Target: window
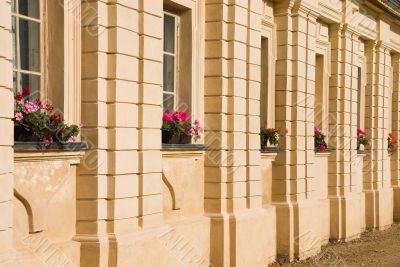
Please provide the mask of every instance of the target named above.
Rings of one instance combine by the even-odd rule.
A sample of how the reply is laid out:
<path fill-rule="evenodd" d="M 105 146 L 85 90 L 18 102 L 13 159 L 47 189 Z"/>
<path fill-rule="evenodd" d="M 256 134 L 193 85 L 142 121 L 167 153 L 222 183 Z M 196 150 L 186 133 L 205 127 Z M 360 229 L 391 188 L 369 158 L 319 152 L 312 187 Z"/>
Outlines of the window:
<path fill-rule="evenodd" d="M 357 78 L 357 128 L 359 128 L 365 130 L 365 108 L 366 104 L 365 100 L 366 88 L 366 81 L 367 73 L 366 58 L 364 57 L 360 57 L 360 65 L 357 69 L 357 74 L 356 72 Z"/>
<path fill-rule="evenodd" d="M 261 99 L 260 108 L 261 106 L 260 116 L 261 120 L 260 125 L 263 127 L 272 127 L 271 122 L 268 121 L 269 109 L 268 97 L 269 89 L 268 82 L 269 84 L 269 68 L 268 43 L 268 39 L 262 36 L 261 41 Z"/>
<path fill-rule="evenodd" d="M 357 96 L 358 108 L 357 115 L 358 113 L 357 120 L 357 128 L 362 129 L 364 129 L 364 96 L 363 98 L 364 92 L 362 84 L 362 71 L 361 67 L 358 67 L 357 70 Z"/>
<path fill-rule="evenodd" d="M 324 56 L 322 55 L 317 54 L 316 57 L 315 81 L 315 97 L 314 102 L 315 100 L 314 109 L 314 123 L 316 127 L 320 129 L 325 130 L 326 128 L 324 121 L 326 119 L 324 115 L 325 110 L 325 105 L 326 101 L 324 101 L 324 82 L 325 84 L 324 77 L 325 73 L 324 64 Z"/>
<path fill-rule="evenodd" d="M 41 61 L 41 19 L 40 4 L 39 0 L 12 0 L 12 25 L 13 47 L 13 86 L 15 92 L 21 92 L 22 88 L 26 87 L 30 89 L 32 95 L 36 98 L 40 97 L 42 76 L 41 71 L 42 66 Z"/>
<path fill-rule="evenodd" d="M 179 17 L 170 13 L 164 12 L 164 35 L 163 58 L 163 108 L 164 110 L 168 109 L 173 110 L 176 108 L 177 104 L 178 84 L 178 76 L 179 70 L 178 68 L 179 64 L 178 60 L 179 46 L 178 48 L 179 40 Z"/>

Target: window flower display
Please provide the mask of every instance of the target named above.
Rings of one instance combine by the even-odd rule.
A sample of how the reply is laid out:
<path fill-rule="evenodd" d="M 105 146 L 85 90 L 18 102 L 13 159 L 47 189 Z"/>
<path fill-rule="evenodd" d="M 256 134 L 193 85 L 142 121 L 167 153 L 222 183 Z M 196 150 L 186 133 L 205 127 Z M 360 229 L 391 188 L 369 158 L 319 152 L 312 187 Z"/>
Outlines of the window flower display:
<path fill-rule="evenodd" d="M 323 133 L 316 127 L 314 127 L 314 140 L 315 150 L 319 152 L 322 152 L 326 150 L 327 148 L 327 144 L 325 140 L 326 137 L 324 133 Z"/>
<path fill-rule="evenodd" d="M 261 146 L 264 148 L 270 146 L 277 146 L 278 144 L 279 139 L 282 134 L 282 129 L 280 128 L 276 129 L 274 128 L 261 128 L 259 135 L 260 135 L 261 141 Z M 286 135 L 288 133 L 288 129 L 286 129 L 285 131 Z"/>
<path fill-rule="evenodd" d="M 33 102 L 29 101 L 30 92 L 28 88 L 22 88 L 22 94 L 18 93 L 15 96 L 14 107 L 14 141 L 40 141 L 44 146 L 48 146 L 54 142 L 76 142 L 80 131 L 80 127 L 76 125 L 67 125 L 64 121 L 61 114 L 55 111 L 54 110 L 53 106 L 41 102 L 41 100 L 37 99 Z"/>
<path fill-rule="evenodd" d="M 188 114 L 185 112 L 172 112 L 169 110 L 165 110 L 162 119 L 163 122 L 161 130 L 162 130 L 162 143 L 173 144 L 187 144 L 191 143 L 192 138 L 196 142 L 201 139 L 201 135 L 203 131 L 198 120 L 194 120 L 193 125 L 189 120 Z"/>
<path fill-rule="evenodd" d="M 366 132 L 359 128 L 357 130 L 357 150 L 364 151 L 366 146 L 370 146 L 371 145 L 371 141 L 366 138 Z"/>
<path fill-rule="evenodd" d="M 395 140 L 394 139 L 392 134 L 390 133 L 389 132 L 387 140 L 388 142 L 388 151 L 389 155 L 393 155 L 393 153 L 397 150 L 398 142 Z"/>

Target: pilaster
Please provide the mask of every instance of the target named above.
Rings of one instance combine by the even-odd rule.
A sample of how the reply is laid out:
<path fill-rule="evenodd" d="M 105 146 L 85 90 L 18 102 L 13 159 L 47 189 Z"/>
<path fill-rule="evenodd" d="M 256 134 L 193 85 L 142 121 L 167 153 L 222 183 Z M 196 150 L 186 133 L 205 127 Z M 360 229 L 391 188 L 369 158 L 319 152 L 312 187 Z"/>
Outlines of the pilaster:
<path fill-rule="evenodd" d="M 349 240 L 359 237 L 361 232 L 363 211 L 362 210 L 362 194 L 356 184 L 356 180 L 355 169 L 360 167 L 357 160 L 356 140 L 357 132 L 357 87 L 358 77 L 357 66 L 359 50 L 359 36 L 345 24 L 337 24 L 331 25 L 330 32 L 330 41 L 332 45 L 332 73 L 330 81 L 329 104 L 329 127 L 332 134 L 330 138 L 330 145 L 335 148 L 329 159 L 329 167 L 328 194 L 330 202 L 330 216 L 331 220 L 330 233 L 330 238 L 334 240 Z"/>
<path fill-rule="evenodd" d="M 392 102 L 392 133 L 395 140 L 399 140 L 400 134 L 400 71 L 400 54 L 396 54 L 392 56 L 392 67 L 393 71 L 392 76 L 393 89 Z M 390 158 L 391 174 L 391 183 L 393 188 L 394 198 L 394 221 L 400 221 L 400 165 L 399 160 L 400 162 L 399 148 Z"/>
<path fill-rule="evenodd" d="M 205 141 L 208 146 L 205 162 L 205 212 L 211 219 L 211 263 L 217 266 L 260 266 L 267 265 L 270 259 L 267 249 L 269 241 L 272 237 L 270 229 L 255 230 L 254 225 L 270 225 L 270 219 L 267 211 L 262 208 L 261 192 L 260 143 L 258 134 L 260 125 L 259 97 L 260 83 L 260 66 L 259 57 L 253 56 L 260 53 L 261 39 L 261 14 L 262 0 L 232 1 L 225 0 L 219 2 L 207 0 L 206 6 L 205 110 Z M 247 250 L 250 244 L 252 251 Z"/>
<path fill-rule="evenodd" d="M 289 130 L 289 134 L 284 138 L 280 140 L 280 150 L 273 167 L 272 194 L 272 200 L 277 209 L 277 243 L 278 255 L 292 259 L 296 257 L 304 258 L 319 252 L 321 244 L 319 236 L 318 227 L 314 219 L 317 215 L 317 208 L 318 202 L 316 196 L 314 165 L 314 143 L 313 134 L 314 124 L 315 68 L 316 18 L 315 13 L 299 2 L 286 1 L 286 5 L 280 3 L 275 13 L 275 20 L 277 24 L 277 40 L 278 48 L 276 66 L 276 127 Z"/>
<path fill-rule="evenodd" d="M 366 210 L 366 228 L 372 228 L 385 229 L 391 225 L 393 221 L 393 190 L 391 187 L 389 168 L 389 157 L 387 149 L 387 139 L 389 132 L 389 95 L 392 86 L 390 81 L 391 63 L 390 49 L 381 42 L 368 42 L 366 46 L 366 53 L 368 68 L 367 90 L 366 91 L 366 134 L 371 137 L 372 142 L 371 149 L 371 153 L 364 158 L 364 190 L 366 198 L 366 202 L 365 206 Z"/>
<path fill-rule="evenodd" d="M 14 155 L 12 146 L 13 144 L 13 123 L 11 120 L 13 117 L 13 94 L 12 90 L 13 86 L 12 81 L 12 49 L 11 20 L 2 19 L 0 23 L 0 34 L 3 45 L 0 54 L 0 64 L 2 71 L 2 75 L 0 81 L 0 97 L 1 101 L 0 114 L 0 127 L 2 132 L 0 142 L 0 215 L 0 265 L 11 266 L 13 257 L 12 253 L 13 241 L 13 183 Z M 11 18 L 11 11 L 10 2 L 6 1 L 0 1 L 0 7 L 5 18 Z"/>

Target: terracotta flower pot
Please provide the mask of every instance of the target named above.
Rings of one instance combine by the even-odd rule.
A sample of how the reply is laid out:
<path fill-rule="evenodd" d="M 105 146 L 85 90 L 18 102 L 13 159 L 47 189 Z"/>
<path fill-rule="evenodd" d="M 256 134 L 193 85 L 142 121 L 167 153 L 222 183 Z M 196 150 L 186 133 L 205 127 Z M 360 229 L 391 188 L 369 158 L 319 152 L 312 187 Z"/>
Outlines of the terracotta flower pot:
<path fill-rule="evenodd" d="M 162 143 L 169 144 L 190 144 L 191 142 L 191 136 L 186 134 L 174 135 L 170 132 L 166 131 L 162 131 Z"/>

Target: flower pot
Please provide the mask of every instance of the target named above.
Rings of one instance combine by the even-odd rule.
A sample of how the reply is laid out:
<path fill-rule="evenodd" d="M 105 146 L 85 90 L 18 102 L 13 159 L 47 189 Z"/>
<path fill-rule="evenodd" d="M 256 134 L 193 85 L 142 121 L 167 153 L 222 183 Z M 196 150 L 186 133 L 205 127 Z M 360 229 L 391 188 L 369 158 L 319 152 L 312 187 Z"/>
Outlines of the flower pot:
<path fill-rule="evenodd" d="M 166 131 L 162 131 L 162 143 L 169 144 L 190 144 L 191 142 L 191 136 L 186 134 L 173 135 L 171 132 Z"/>
<path fill-rule="evenodd" d="M 28 131 L 23 127 L 19 126 L 15 126 L 14 129 L 14 141 L 23 141 L 27 142 L 28 141 L 30 142 L 39 141 L 39 140 L 32 132 Z"/>
<path fill-rule="evenodd" d="M 358 149 L 356 150 L 363 151 L 365 150 L 365 146 L 363 144 L 359 144 L 358 147 Z"/>
<path fill-rule="evenodd" d="M 27 131 L 24 127 L 20 126 L 14 126 L 14 141 L 30 142 L 34 142 L 41 141 L 33 132 L 29 131 Z M 55 133 L 55 130 L 45 129 L 44 128 L 43 132 L 47 140 L 48 140 L 54 137 Z"/>

